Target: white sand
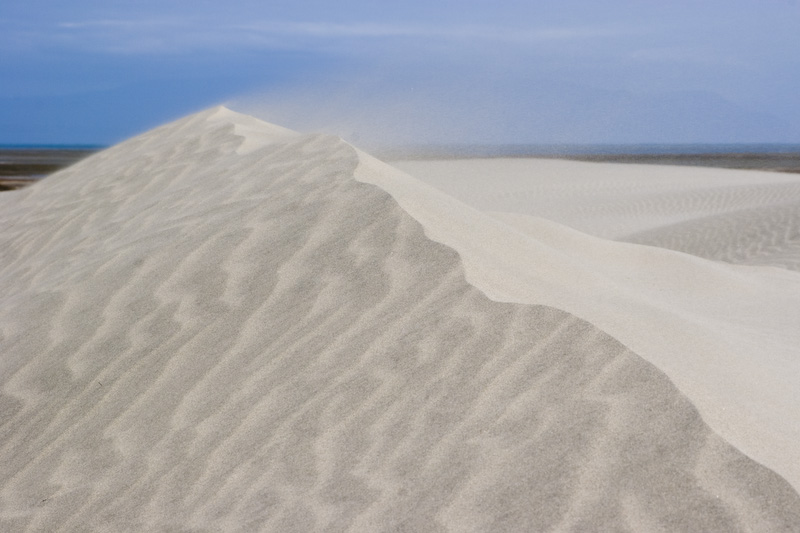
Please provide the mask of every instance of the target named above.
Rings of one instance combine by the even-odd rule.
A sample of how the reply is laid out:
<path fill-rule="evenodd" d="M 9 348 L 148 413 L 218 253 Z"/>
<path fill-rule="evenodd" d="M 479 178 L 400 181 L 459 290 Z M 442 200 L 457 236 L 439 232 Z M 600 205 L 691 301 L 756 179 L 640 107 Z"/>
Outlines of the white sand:
<path fill-rule="evenodd" d="M 521 190 L 542 191 L 541 206 L 551 199 L 549 215 L 568 190 L 587 206 L 596 189 L 614 190 L 618 198 L 619 209 L 603 208 L 612 220 L 624 219 L 629 230 L 637 223 L 628 206 L 647 196 L 655 213 L 674 211 L 673 220 L 733 211 L 726 202 L 676 202 L 676 198 L 703 198 L 704 191 L 725 187 L 724 174 L 731 174 L 729 188 L 759 191 L 753 199 L 734 196 L 739 204 L 765 203 L 764 198 L 781 198 L 786 185 L 800 185 L 800 176 L 712 169 L 653 167 L 657 182 L 642 179 L 647 166 L 559 161 L 507 160 L 398 163 L 404 168 L 418 173 L 453 193 L 462 179 L 469 181 L 462 198 L 481 198 L 479 191 L 493 198 L 491 209 L 518 206 L 517 213 L 480 212 L 446 196 L 417 182 L 394 177 L 381 182 L 425 227 L 429 236 L 458 250 L 464 260 L 468 280 L 495 300 L 549 305 L 567 311 L 593 323 L 660 368 L 695 403 L 709 425 L 744 452 L 782 474 L 800 489 L 800 388 L 800 273 L 782 269 L 742 267 L 706 260 L 660 248 L 609 241 L 584 234 L 548 220 L 522 214 Z M 774 234 L 798 232 L 798 227 L 781 228 L 780 217 L 760 229 L 763 241 L 770 241 Z M 538 166 L 559 168 L 559 176 L 529 174 L 527 187 L 522 169 L 533 172 Z M 467 169 L 473 164 L 489 173 L 483 182 Z M 612 228 L 603 226 L 604 217 L 591 220 L 599 234 Z M 623 183 L 631 183 L 631 193 L 625 196 Z M 592 165 L 597 170 L 594 180 L 587 172 Z M 642 226 L 655 223 L 645 215 Z M 767 191 L 770 178 L 777 191 Z M 570 181 L 574 165 L 576 181 Z"/>
<path fill-rule="evenodd" d="M 528 158 L 397 161 L 391 164 L 481 211 L 534 216 L 547 219 L 595 236 L 668 248 L 707 258 L 742 264 L 769 265 L 800 270 L 800 175 L 778 173 L 679 166 L 597 163 Z"/>
<path fill-rule="evenodd" d="M 180 120 L 106 150 L 27 189 L 0 194 L 0 529 L 7 531 L 529 531 L 553 530 L 788 531 L 800 523 L 797 454 L 789 444 L 797 434 L 797 408 L 787 402 L 797 375 L 796 353 L 787 346 L 796 339 L 798 276 L 786 270 L 723 265 L 668 250 L 608 241 L 523 215 L 489 216 L 394 170 L 334 137 L 298 134 L 219 108 Z"/>

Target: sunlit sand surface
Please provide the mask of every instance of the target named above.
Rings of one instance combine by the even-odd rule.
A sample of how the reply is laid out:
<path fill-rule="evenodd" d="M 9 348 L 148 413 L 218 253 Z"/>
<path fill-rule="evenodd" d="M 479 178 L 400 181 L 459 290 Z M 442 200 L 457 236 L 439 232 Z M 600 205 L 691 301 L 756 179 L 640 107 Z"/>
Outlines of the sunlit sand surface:
<path fill-rule="evenodd" d="M 638 190 L 654 205 L 638 204 L 628 171 L 615 165 L 566 163 L 564 186 L 545 202 L 518 167 L 502 162 L 451 162 L 452 175 L 382 163 L 334 136 L 302 135 L 218 107 L 180 120 L 105 150 L 28 188 L 0 194 L 0 466 L 0 528 L 4 531 L 792 531 L 800 522 L 800 412 L 794 387 L 800 377 L 800 274 L 789 269 L 790 244 L 758 264 L 758 244 L 739 245 L 731 225 L 714 225 L 709 216 L 739 223 L 763 209 L 755 236 L 790 235 L 797 217 L 772 208 L 775 198 L 795 202 L 789 176 L 751 188 L 750 173 L 720 170 L 694 191 L 675 169 L 652 169 L 652 187 Z M 620 173 L 598 202 L 609 223 L 591 222 L 592 172 L 602 177 Z M 749 187 L 735 207 L 706 195 L 727 183 Z M 685 225 L 711 226 L 729 251 L 714 251 Z M 690 214 L 668 212 L 688 199 L 698 199 Z M 741 248 L 749 265 L 729 265 Z"/>

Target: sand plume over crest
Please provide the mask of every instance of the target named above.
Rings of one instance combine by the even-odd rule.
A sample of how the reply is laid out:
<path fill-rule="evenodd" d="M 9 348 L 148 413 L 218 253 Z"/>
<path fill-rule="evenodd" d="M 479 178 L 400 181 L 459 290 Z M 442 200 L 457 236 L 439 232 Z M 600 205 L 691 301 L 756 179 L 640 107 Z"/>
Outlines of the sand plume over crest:
<path fill-rule="evenodd" d="M 382 167 L 335 137 L 289 133 L 221 108 L 180 120 L 109 149 L 30 188 L 2 196 L 0 336 L 3 416 L 0 435 L 0 524 L 7 531 L 165 530 L 386 531 L 653 530 L 789 530 L 800 521 L 800 498 L 784 479 L 741 453 L 710 429 L 690 402 L 661 371 L 591 324 L 554 307 L 493 301 L 466 280 L 462 255 L 429 237 L 425 227 L 383 189 L 362 182 Z"/>

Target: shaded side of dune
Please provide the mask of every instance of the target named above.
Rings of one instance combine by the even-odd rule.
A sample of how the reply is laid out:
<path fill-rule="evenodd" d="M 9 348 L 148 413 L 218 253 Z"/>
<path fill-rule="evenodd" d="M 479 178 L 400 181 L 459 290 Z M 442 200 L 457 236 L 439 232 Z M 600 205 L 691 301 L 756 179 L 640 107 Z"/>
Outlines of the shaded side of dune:
<path fill-rule="evenodd" d="M 800 498 L 782 478 L 747 458 L 710 431 L 694 408 L 661 372 L 588 323 L 550 307 L 495 303 L 466 282 L 457 253 L 426 238 L 420 225 L 380 189 L 352 179 L 358 159 L 352 148 L 334 137 L 281 138 L 243 156 L 234 152 L 243 141 L 230 121 L 205 112 L 99 154 L 26 190 L 9 193 L 0 238 L 0 335 L 2 391 L 0 398 L 0 527 L 6 531 L 146 530 L 400 531 L 681 530 L 685 531 L 790 530 L 800 522 Z"/>
<path fill-rule="evenodd" d="M 739 264 L 770 266 L 800 271 L 800 203 L 790 202 L 784 204 L 746 209 L 701 218 L 640 232 L 627 237 L 625 241 L 662 247 L 710 259 Z"/>

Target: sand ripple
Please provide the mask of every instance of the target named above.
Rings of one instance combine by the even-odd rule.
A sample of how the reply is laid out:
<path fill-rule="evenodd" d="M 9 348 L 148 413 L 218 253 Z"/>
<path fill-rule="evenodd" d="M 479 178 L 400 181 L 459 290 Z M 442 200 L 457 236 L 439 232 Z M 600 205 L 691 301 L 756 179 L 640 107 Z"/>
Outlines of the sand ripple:
<path fill-rule="evenodd" d="M 466 282 L 461 260 L 453 250 L 426 237 L 421 226 L 381 189 L 352 179 L 360 157 L 338 138 L 269 131 L 244 143 L 236 114 L 212 109 L 107 150 L 32 187 L 3 196 L 0 268 L 0 377 L 0 524 L 4 531 L 384 531 L 679 530 L 687 531 L 792 530 L 800 521 L 800 498 L 782 478 L 743 455 L 709 429 L 691 404 L 660 371 L 587 322 L 549 307 L 495 302 Z"/>

